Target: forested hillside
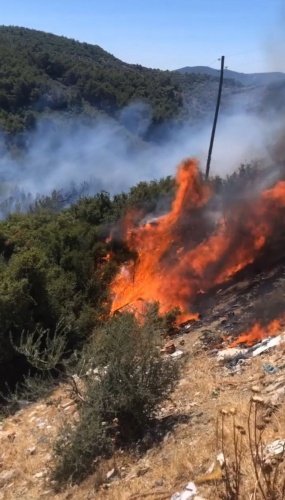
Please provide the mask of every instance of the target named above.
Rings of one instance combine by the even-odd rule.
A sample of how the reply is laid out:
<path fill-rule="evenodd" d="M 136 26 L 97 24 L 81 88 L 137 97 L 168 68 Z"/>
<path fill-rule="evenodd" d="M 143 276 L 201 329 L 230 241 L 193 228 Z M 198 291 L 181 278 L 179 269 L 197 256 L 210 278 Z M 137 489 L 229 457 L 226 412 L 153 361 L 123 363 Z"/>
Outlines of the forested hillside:
<path fill-rule="evenodd" d="M 0 31 L 0 127 L 7 132 L 12 133 L 20 132 L 33 128 L 38 117 L 59 112 L 69 117 L 75 115 L 91 119 L 102 113 L 113 116 L 121 109 L 131 102 L 140 100 L 149 103 L 153 111 L 152 124 L 156 124 L 179 118 L 186 113 L 194 118 L 210 110 L 214 104 L 218 82 L 218 78 L 207 75 L 181 75 L 174 72 L 149 69 L 138 65 L 126 64 L 97 46 L 26 28 L 1 26 Z M 225 94 L 241 87 L 235 81 L 227 80 L 224 87 Z"/>

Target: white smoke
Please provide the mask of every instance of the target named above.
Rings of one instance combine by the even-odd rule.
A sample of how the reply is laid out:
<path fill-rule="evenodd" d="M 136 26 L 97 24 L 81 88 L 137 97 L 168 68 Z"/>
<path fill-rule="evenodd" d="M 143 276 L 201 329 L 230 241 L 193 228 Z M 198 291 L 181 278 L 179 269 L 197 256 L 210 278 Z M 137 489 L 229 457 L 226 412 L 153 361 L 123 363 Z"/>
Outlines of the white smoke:
<path fill-rule="evenodd" d="M 200 162 L 201 169 L 204 170 L 206 161 L 211 130 L 212 116 L 208 121 L 194 127 L 188 122 L 178 128 L 165 130 L 164 137 L 158 142 L 142 140 L 151 122 L 151 110 L 141 103 L 127 107 L 120 113 L 119 120 L 107 118 L 98 118 L 92 124 L 87 126 L 75 120 L 71 123 L 66 123 L 62 120 L 54 123 L 44 120 L 39 122 L 36 130 L 29 135 L 27 151 L 17 158 L 13 157 L 5 147 L 3 141 L 0 145 L 0 196 L 7 194 L 10 188 L 15 186 L 19 189 L 34 196 L 50 194 L 54 190 L 68 189 L 72 182 L 78 185 L 86 181 L 92 185 L 92 194 L 103 189 L 113 194 L 128 190 L 132 186 L 141 181 L 148 181 L 170 175 L 174 175 L 178 163 L 187 156 L 196 157 Z M 223 176 L 231 173 L 243 162 L 249 161 L 258 157 L 268 159 L 268 148 L 273 141 L 281 122 L 276 116 L 270 120 L 248 113 L 240 107 L 232 110 L 231 114 L 221 115 L 218 122 L 212 160 L 211 172 Z"/>

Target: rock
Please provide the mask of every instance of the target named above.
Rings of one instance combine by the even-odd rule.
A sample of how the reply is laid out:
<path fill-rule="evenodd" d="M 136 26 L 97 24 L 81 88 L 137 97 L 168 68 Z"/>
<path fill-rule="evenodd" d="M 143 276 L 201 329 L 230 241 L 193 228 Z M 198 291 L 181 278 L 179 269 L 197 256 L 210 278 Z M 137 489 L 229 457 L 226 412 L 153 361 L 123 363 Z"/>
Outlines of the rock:
<path fill-rule="evenodd" d="M 36 449 L 36 446 L 34 446 L 27 449 L 27 455 L 34 455 L 36 451 L 37 447 Z"/>
<path fill-rule="evenodd" d="M 153 488 L 158 488 L 163 486 L 165 482 L 163 478 L 161 478 L 157 480 L 153 483 Z"/>
<path fill-rule="evenodd" d="M 116 470 L 114 467 L 113 469 L 109 471 L 106 475 L 107 482 L 108 481 L 113 480 L 116 475 Z"/>
<path fill-rule="evenodd" d="M 284 395 L 285 393 L 285 388 L 281 387 L 281 388 L 275 390 L 273 394 L 269 394 L 271 395 L 266 399 L 266 404 L 269 405 L 274 406 L 274 407 L 279 405 L 280 401 Z"/>
<path fill-rule="evenodd" d="M 165 344 L 164 348 L 164 352 L 167 354 L 173 354 L 176 350 L 175 344 L 171 341 L 166 344 Z"/>
<path fill-rule="evenodd" d="M 15 432 L 7 431 L 2 431 L 1 429 L 0 434 L 0 442 L 6 440 L 6 439 L 10 441 L 14 441 L 16 434 Z"/>
<path fill-rule="evenodd" d="M 137 473 L 137 477 L 139 477 L 144 476 L 148 471 L 149 473 L 150 467 L 148 466 L 143 466 L 145 467 L 140 467 L 142 468 L 138 469 Z"/>
<path fill-rule="evenodd" d="M 261 391 L 261 387 L 259 386 L 252 386 L 251 389 L 252 392 L 255 393 L 260 393 Z"/>
<path fill-rule="evenodd" d="M 52 455 L 50 453 L 46 453 L 44 457 L 43 457 L 46 463 L 47 462 L 48 462 L 52 460 Z"/>
<path fill-rule="evenodd" d="M 45 473 L 45 471 L 41 471 L 35 474 L 34 475 L 35 478 L 40 479 L 44 477 Z"/>
<path fill-rule="evenodd" d="M 9 470 L 5 470 L 0 473 L 0 489 L 9 483 L 18 476 L 19 472 L 19 470 L 17 469 L 11 469 Z"/>

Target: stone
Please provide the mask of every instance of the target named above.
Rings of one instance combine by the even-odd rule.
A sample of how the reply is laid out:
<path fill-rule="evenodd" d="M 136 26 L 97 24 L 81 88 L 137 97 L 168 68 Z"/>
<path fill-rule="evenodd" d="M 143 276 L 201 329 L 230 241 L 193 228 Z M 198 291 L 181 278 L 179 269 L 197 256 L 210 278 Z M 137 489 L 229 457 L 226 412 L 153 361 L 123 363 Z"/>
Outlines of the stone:
<path fill-rule="evenodd" d="M 52 460 L 52 455 L 50 453 L 46 453 L 43 458 L 44 458 L 45 462 L 48 462 Z"/>
<path fill-rule="evenodd" d="M 35 478 L 40 479 L 44 477 L 45 473 L 44 471 L 41 471 L 37 473 L 34 475 Z"/>
<path fill-rule="evenodd" d="M 176 348 L 174 343 L 170 341 L 166 345 L 165 343 L 164 349 L 163 349 L 166 354 L 173 354 L 176 350 Z"/>
<path fill-rule="evenodd" d="M 15 432 L 7 431 L 2 431 L 1 429 L 0 434 L 0 442 L 5 441 L 6 439 L 10 441 L 14 441 L 16 434 Z"/>
<path fill-rule="evenodd" d="M 112 470 L 108 471 L 108 474 L 107 472 L 106 477 L 107 481 L 109 481 L 113 479 L 116 475 L 116 470 L 114 467 Z"/>
<path fill-rule="evenodd" d="M 153 483 L 153 488 L 158 488 L 163 486 L 165 482 L 163 478 L 161 478 L 157 480 Z"/>
<path fill-rule="evenodd" d="M 252 392 L 255 393 L 260 393 L 261 391 L 261 387 L 259 386 L 252 386 L 251 389 Z"/>
<path fill-rule="evenodd" d="M 36 449 L 36 446 L 34 446 L 27 449 L 27 455 L 34 455 L 36 451 L 37 447 Z"/>
<path fill-rule="evenodd" d="M 0 473 L 0 489 L 9 483 L 18 476 L 19 472 L 17 469 L 12 469 L 8 470 L 5 470 Z"/>
<path fill-rule="evenodd" d="M 137 477 L 139 477 L 144 476 L 148 471 L 149 473 L 150 467 L 148 466 L 143 466 L 145 467 L 140 467 L 142 468 L 138 469 L 137 473 Z"/>

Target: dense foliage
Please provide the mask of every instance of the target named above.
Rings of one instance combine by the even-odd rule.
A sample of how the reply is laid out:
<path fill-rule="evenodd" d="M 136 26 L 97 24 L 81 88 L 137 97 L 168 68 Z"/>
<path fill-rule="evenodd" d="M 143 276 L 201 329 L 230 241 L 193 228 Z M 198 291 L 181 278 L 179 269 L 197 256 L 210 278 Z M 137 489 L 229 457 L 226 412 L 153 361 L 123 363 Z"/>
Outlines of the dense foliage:
<path fill-rule="evenodd" d="M 182 75 L 178 73 L 145 68 L 139 65 L 132 65 L 124 63 L 97 46 L 34 30 L 17 27 L 9 27 L 1 26 L 0 31 L 0 128 L 11 133 L 20 132 L 33 128 L 39 115 L 59 112 L 68 118 L 72 113 L 85 118 L 94 118 L 100 113 L 106 113 L 113 116 L 128 103 L 139 100 L 148 102 L 151 106 L 153 114 L 153 124 L 179 117 L 183 111 L 191 114 L 204 112 L 214 105 L 218 82 L 216 77 L 196 74 Z M 224 92 L 233 91 L 238 85 L 229 79 L 224 86 Z"/>
<path fill-rule="evenodd" d="M 63 321 L 69 332 L 68 336 L 69 348 L 80 348 L 89 336 L 95 326 L 108 314 L 110 305 L 109 284 L 120 263 L 128 258 L 129 252 L 120 241 L 106 242 L 111 223 L 118 221 L 129 207 L 144 207 L 147 211 L 154 210 L 159 196 L 169 196 L 173 189 L 173 180 L 168 178 L 149 183 L 143 182 L 132 188 L 128 194 L 123 193 L 112 198 L 107 193 L 103 192 L 91 198 L 84 197 L 69 208 L 61 211 L 60 194 L 45 198 L 30 207 L 30 213 L 26 214 L 21 213 L 13 214 L 0 223 L 0 356 L 2 381 L 9 379 L 14 373 L 16 380 L 19 374 L 9 368 L 18 354 L 12 347 L 10 340 L 10 332 L 16 346 L 23 330 L 32 332 L 37 327 L 54 331 L 59 321 Z M 114 257 L 110 262 L 106 256 L 111 250 Z"/>

